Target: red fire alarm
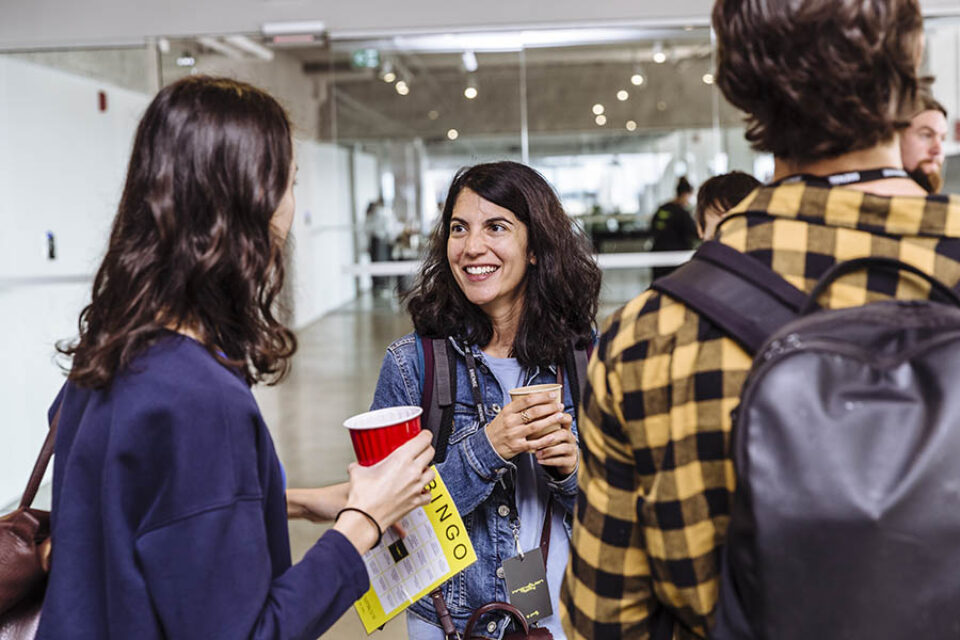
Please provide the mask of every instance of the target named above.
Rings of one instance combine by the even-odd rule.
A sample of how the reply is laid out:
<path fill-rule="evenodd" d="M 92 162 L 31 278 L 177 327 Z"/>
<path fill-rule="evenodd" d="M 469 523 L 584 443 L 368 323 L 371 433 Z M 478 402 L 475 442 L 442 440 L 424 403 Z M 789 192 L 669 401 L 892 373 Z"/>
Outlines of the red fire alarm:
<path fill-rule="evenodd" d="M 106 92 L 101 90 L 102 91 L 98 91 L 98 106 L 100 112 L 107 112 L 107 96 Z"/>

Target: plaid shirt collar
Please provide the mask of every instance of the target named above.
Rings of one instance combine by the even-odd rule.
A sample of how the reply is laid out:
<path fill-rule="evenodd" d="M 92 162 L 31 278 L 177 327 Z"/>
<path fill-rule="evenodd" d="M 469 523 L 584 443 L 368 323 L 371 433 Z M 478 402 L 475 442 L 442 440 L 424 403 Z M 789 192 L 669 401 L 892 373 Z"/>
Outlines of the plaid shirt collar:
<path fill-rule="evenodd" d="M 761 215 L 795 219 L 815 224 L 856 229 L 872 233 L 894 236 L 919 236 L 960 238 L 960 196 L 936 195 L 926 196 L 881 196 L 843 187 L 828 187 L 795 183 L 779 186 L 764 186 L 757 189 L 730 211 L 723 222 L 736 217 Z"/>

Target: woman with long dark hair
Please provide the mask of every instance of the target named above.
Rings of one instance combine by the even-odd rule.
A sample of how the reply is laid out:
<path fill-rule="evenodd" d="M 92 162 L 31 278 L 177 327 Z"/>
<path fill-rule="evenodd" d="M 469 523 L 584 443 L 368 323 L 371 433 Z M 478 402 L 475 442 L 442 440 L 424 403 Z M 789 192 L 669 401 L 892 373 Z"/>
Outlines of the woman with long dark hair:
<path fill-rule="evenodd" d="M 577 487 L 578 445 L 575 419 L 575 385 L 571 383 L 573 351 L 592 347 L 601 274 L 589 251 L 589 244 L 564 212 L 555 192 L 540 174 L 523 164 L 501 161 L 461 170 L 453 180 L 418 281 L 406 300 L 416 331 L 388 346 L 372 408 L 421 403 L 425 372 L 423 340 L 441 338 L 454 363 L 456 384 L 451 431 L 440 440 L 446 443 L 445 457 L 436 466 L 463 517 L 479 560 L 444 585 L 442 594 L 454 622 L 461 632 L 473 610 L 490 601 L 508 601 L 503 561 L 539 547 L 542 533 L 549 531 L 545 574 L 553 609 L 557 613 L 558 592 L 568 553 L 568 539 Z M 407 629 L 412 640 L 443 637 L 433 603 L 426 597 L 411 607 Z M 511 402 L 509 388 L 563 381 L 562 397 L 544 392 Z M 508 626 L 506 619 L 488 621 L 480 632 L 500 638 Z M 564 637 L 555 614 L 540 620 L 558 639 Z"/>
<path fill-rule="evenodd" d="M 190 77 L 163 88 L 150 104 L 137 130 L 124 190 L 105 256 L 94 281 L 92 300 L 80 316 L 79 339 L 61 349 L 73 359 L 67 382 L 50 412 L 59 414 L 53 487 L 51 572 L 38 634 L 39 638 L 316 638 L 369 588 L 362 554 L 378 542 L 381 530 L 427 499 L 421 490 L 433 473 L 427 470 L 433 452 L 426 434 L 411 441 L 380 464 L 369 468 L 350 467 L 350 486 L 332 491 L 300 490 L 285 502 L 283 475 L 273 444 L 250 390 L 250 384 L 281 380 L 296 346 L 295 336 L 274 317 L 274 303 L 283 283 L 282 247 L 292 222 L 294 165 L 290 125 L 282 108 L 271 96 L 249 85 L 225 79 Z M 317 520 L 339 511 L 343 514 L 294 567 L 290 564 L 287 512 Z"/>

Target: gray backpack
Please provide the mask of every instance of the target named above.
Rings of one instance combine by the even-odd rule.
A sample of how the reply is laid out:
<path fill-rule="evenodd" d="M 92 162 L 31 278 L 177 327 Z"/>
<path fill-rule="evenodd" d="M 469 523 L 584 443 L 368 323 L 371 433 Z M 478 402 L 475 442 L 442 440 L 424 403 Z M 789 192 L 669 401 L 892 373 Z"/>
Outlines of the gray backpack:
<path fill-rule="evenodd" d="M 735 414 L 731 448 L 738 481 L 723 555 L 720 593 L 713 639 L 817 640 L 875 638 L 960 638 L 960 395 L 948 390 L 960 377 L 960 299 L 953 290 L 911 266 L 892 259 L 864 258 L 837 264 L 824 275 L 808 297 L 759 262 L 719 243 L 706 243 L 690 263 L 653 285 L 698 311 L 756 356 Z M 816 300 L 839 276 L 861 270 L 909 271 L 930 283 L 936 301 L 886 301 L 840 310 L 817 310 Z"/>

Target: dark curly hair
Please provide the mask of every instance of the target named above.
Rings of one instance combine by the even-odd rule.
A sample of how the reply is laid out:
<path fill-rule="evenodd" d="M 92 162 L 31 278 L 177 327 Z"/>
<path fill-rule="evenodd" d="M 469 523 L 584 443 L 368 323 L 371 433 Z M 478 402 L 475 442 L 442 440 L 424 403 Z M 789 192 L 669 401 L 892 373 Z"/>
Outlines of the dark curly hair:
<path fill-rule="evenodd" d="M 547 181 L 535 170 L 522 164 L 504 161 L 477 165 L 459 171 L 450 186 L 441 217 L 432 234 L 425 262 L 414 287 L 404 298 L 418 333 L 425 336 L 459 336 L 481 346 L 487 345 L 493 337 L 492 323 L 484 312 L 468 300 L 455 281 L 447 257 L 447 246 L 453 209 L 459 194 L 467 188 L 486 200 L 511 211 L 528 229 L 528 251 L 537 261 L 529 266 L 525 278 L 524 310 L 513 346 L 513 354 L 523 366 L 546 366 L 563 362 L 571 341 L 583 349 L 592 338 L 602 275 L 592 256 L 588 240 L 565 213 L 557 195 Z"/>
<path fill-rule="evenodd" d="M 716 81 L 728 101 L 748 114 L 746 136 L 756 150 L 772 152 L 777 157 L 799 161 L 811 161 L 871 147 L 893 138 L 899 114 L 909 111 L 917 89 L 923 25 L 918 0 L 716 0 L 712 19 L 717 38 L 718 65 Z"/>
<path fill-rule="evenodd" d="M 68 379 L 83 387 L 104 388 L 141 351 L 170 327 L 189 327 L 217 360 L 242 370 L 249 385 L 257 381 L 277 382 L 287 371 L 287 361 L 296 349 L 295 336 L 274 317 L 274 303 L 283 284 L 282 242 L 270 223 L 287 189 L 293 152 L 290 123 L 282 107 L 268 94 L 252 86 L 229 79 L 191 76 L 163 88 L 149 105 L 137 129 L 123 192 L 105 255 L 94 280 L 92 298 L 79 317 L 79 339 L 58 345 L 59 352 L 73 357 Z"/>

